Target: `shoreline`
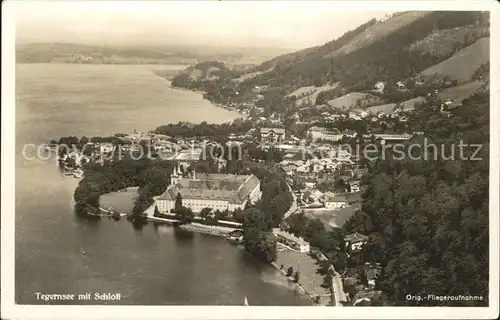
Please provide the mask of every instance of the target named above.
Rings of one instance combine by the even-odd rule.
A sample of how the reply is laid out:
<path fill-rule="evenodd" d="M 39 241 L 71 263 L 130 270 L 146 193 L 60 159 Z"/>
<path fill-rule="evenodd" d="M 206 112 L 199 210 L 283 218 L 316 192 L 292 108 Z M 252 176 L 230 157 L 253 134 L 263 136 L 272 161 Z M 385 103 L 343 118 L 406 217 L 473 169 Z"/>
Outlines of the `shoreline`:
<path fill-rule="evenodd" d="M 170 89 L 175 90 L 179 90 L 197 93 L 201 95 L 202 95 L 202 99 L 207 101 L 211 103 L 213 105 L 217 107 L 222 108 L 229 111 L 235 112 L 239 114 L 244 119 L 248 118 L 248 115 L 243 113 L 240 111 L 236 109 L 227 106 L 223 104 L 217 103 L 209 100 L 203 97 L 205 93 L 204 91 L 198 90 L 194 90 L 181 87 L 176 87 L 171 85 L 172 81 L 165 78 L 162 78 L 167 81 Z"/>
<path fill-rule="evenodd" d="M 318 303 L 315 301 L 316 297 L 317 296 L 319 296 L 321 301 L 321 295 L 317 295 L 306 290 L 300 283 L 294 283 L 292 278 L 286 276 L 286 272 L 278 266 L 275 262 L 270 262 L 271 266 L 275 268 L 278 272 L 290 282 L 294 285 L 295 292 L 298 288 L 302 295 L 304 295 L 309 297 L 311 300 L 313 304 L 313 306 L 329 306 L 325 304 Z"/>

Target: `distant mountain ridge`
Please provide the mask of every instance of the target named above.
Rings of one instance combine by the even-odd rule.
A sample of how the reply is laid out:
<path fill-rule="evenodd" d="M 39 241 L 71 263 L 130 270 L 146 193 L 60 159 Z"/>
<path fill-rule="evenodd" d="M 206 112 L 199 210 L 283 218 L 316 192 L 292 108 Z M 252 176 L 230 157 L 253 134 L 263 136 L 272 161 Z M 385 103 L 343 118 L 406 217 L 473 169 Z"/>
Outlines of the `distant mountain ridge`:
<path fill-rule="evenodd" d="M 281 53 L 290 51 L 290 49 L 252 47 L 241 48 L 235 47 L 201 46 L 197 47 L 169 45 L 147 46 L 101 45 L 59 42 L 51 43 L 38 43 L 16 43 L 16 54 L 17 62 L 23 63 L 44 62 L 60 62 L 77 63 L 83 59 L 85 63 L 92 60 L 96 63 L 106 63 L 121 62 L 125 63 L 146 62 L 168 63 L 175 62 L 186 64 L 193 64 L 206 60 L 220 60 L 232 65 L 243 64 L 250 64 L 254 65 Z"/>

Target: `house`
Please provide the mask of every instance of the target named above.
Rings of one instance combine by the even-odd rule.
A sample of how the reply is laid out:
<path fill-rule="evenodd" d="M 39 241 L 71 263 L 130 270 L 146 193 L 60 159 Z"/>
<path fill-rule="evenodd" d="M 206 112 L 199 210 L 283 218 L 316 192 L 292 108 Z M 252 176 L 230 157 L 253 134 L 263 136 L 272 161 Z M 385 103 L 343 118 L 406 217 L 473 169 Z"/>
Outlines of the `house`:
<path fill-rule="evenodd" d="M 349 184 L 351 192 L 360 192 L 360 181 L 358 180 L 352 180 L 354 181 L 350 181 Z"/>
<path fill-rule="evenodd" d="M 332 195 L 327 195 L 325 198 L 325 208 L 332 210 L 337 210 L 359 202 L 361 201 L 361 192 L 353 192 L 351 193 L 340 193 Z"/>
<path fill-rule="evenodd" d="M 381 92 L 383 92 L 385 88 L 385 82 L 381 81 L 378 81 L 374 86 L 376 91 Z"/>
<path fill-rule="evenodd" d="M 113 151 L 114 150 L 114 146 L 112 144 L 108 143 L 105 143 L 100 145 L 100 152 L 103 153 L 109 153 Z"/>
<path fill-rule="evenodd" d="M 316 184 L 316 182 L 312 181 L 306 181 L 304 182 L 306 187 L 310 189 L 314 189 L 314 188 Z"/>
<path fill-rule="evenodd" d="M 273 113 L 269 118 L 269 119 L 272 123 L 276 124 L 281 122 L 281 115 L 279 114 Z"/>
<path fill-rule="evenodd" d="M 348 115 L 350 119 L 356 120 L 360 120 L 362 119 L 361 116 L 354 112 L 349 112 L 349 115 Z"/>
<path fill-rule="evenodd" d="M 356 232 L 345 236 L 344 241 L 345 241 L 346 249 L 348 249 L 349 248 L 351 252 L 356 252 L 361 250 L 363 245 L 368 241 L 368 236 Z"/>
<path fill-rule="evenodd" d="M 347 130 L 347 129 L 342 132 L 342 135 L 346 137 L 355 138 L 357 134 L 356 131 L 352 130 Z"/>
<path fill-rule="evenodd" d="M 406 89 L 406 85 L 401 81 L 398 81 L 396 85 L 397 85 L 398 89 Z"/>
<path fill-rule="evenodd" d="M 261 142 L 279 143 L 283 142 L 285 139 L 285 129 L 283 128 L 261 128 L 260 130 Z"/>
<path fill-rule="evenodd" d="M 345 208 L 348 204 L 347 198 L 345 194 L 337 194 L 337 195 L 330 196 L 332 195 L 327 195 L 325 198 L 325 208 L 334 210 L 335 209 Z"/>
<path fill-rule="evenodd" d="M 297 169 L 299 166 L 293 162 L 290 162 L 283 165 L 282 164 L 282 168 L 287 174 L 288 175 L 293 175 L 297 170 Z"/>
<path fill-rule="evenodd" d="M 361 179 L 363 175 L 368 173 L 368 169 L 366 168 L 357 168 L 353 170 L 353 177 L 356 179 Z"/>
<path fill-rule="evenodd" d="M 284 154 L 293 154 L 291 155 L 300 154 L 306 151 L 305 150 L 299 146 L 288 144 L 281 144 L 276 147 L 276 148 L 284 152 L 286 153 Z"/>
<path fill-rule="evenodd" d="M 406 141 L 410 140 L 412 136 L 409 134 L 404 133 L 406 134 L 380 134 L 366 135 L 362 136 L 366 139 L 371 139 L 372 135 L 373 136 L 375 140 L 381 139 L 382 140 L 389 143 L 394 142 L 399 142 Z"/>
<path fill-rule="evenodd" d="M 381 268 L 379 264 L 372 264 L 367 262 L 364 267 L 363 270 L 364 275 L 365 275 L 368 287 L 373 289 L 374 288 L 379 276 L 381 272 Z"/>
<path fill-rule="evenodd" d="M 294 235 L 276 228 L 274 230 L 273 228 L 273 233 L 277 239 L 277 241 L 294 249 L 300 252 L 306 253 L 310 251 L 310 244 L 306 241 L 303 238 L 294 236 Z"/>
<path fill-rule="evenodd" d="M 307 135 L 314 141 L 318 140 L 319 139 L 326 140 L 337 141 L 341 140 L 343 136 L 338 129 L 328 129 L 323 127 L 313 126 L 313 127 L 309 128 L 307 132 Z"/>

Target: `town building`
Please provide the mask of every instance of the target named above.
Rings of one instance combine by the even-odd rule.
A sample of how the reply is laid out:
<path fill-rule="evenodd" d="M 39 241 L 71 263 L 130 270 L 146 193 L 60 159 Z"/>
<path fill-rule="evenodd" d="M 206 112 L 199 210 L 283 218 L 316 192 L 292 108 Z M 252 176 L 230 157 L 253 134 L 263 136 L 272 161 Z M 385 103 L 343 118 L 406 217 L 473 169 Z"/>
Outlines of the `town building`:
<path fill-rule="evenodd" d="M 363 245 L 368 241 L 368 236 L 355 232 L 344 237 L 345 244 L 347 249 L 349 248 L 351 252 L 356 252 L 361 250 Z"/>
<path fill-rule="evenodd" d="M 349 182 L 350 190 L 352 192 L 359 192 L 360 190 L 360 181 L 358 180 L 354 180 Z"/>
<path fill-rule="evenodd" d="M 156 199 L 156 205 L 161 213 L 167 213 L 174 209 L 178 193 L 182 198 L 182 205 L 191 209 L 194 213 L 198 213 L 204 208 L 209 208 L 213 210 L 226 211 L 224 210 L 233 211 L 237 209 L 243 209 L 248 202 L 255 203 L 261 198 L 260 181 L 255 175 L 206 174 L 193 172 L 190 177 L 183 177 L 180 173 L 180 169 L 176 164 L 174 171 L 171 175 L 171 183 L 164 193 Z"/>
<path fill-rule="evenodd" d="M 359 202 L 361 201 L 361 192 L 353 192 L 351 193 L 342 193 L 331 195 L 332 194 L 327 194 L 325 198 L 324 204 L 326 209 L 335 210 L 337 210 Z"/>
<path fill-rule="evenodd" d="M 173 161 L 178 165 L 184 167 L 182 168 L 187 168 L 193 163 L 202 160 L 202 158 L 207 156 L 207 155 L 206 151 L 204 154 L 204 150 L 200 148 L 196 148 L 191 149 L 183 150 L 173 154 L 174 155 L 167 160 Z"/>
<path fill-rule="evenodd" d="M 100 144 L 100 152 L 106 154 L 111 152 L 115 149 L 114 148 L 113 144 L 109 143 L 102 143 L 104 144 Z"/>
<path fill-rule="evenodd" d="M 341 134 L 339 130 L 335 129 L 328 129 L 324 127 L 312 126 L 314 127 L 309 128 L 307 132 L 307 135 L 314 141 L 315 141 L 319 139 L 325 140 L 338 141 L 342 139 L 343 135 L 344 134 Z"/>
<path fill-rule="evenodd" d="M 363 272 L 364 272 L 367 283 L 368 288 L 372 289 L 376 287 L 376 282 L 381 272 L 381 269 L 380 264 L 374 264 L 367 262 L 366 261 L 364 268 Z"/>
<path fill-rule="evenodd" d="M 383 92 L 385 88 L 385 82 L 381 81 L 378 81 L 374 86 L 376 91 L 383 93 Z"/>
<path fill-rule="evenodd" d="M 310 244 L 302 238 L 281 230 L 277 228 L 275 228 L 274 230 L 273 228 L 273 233 L 277 239 L 277 241 L 286 245 L 300 252 L 307 253 L 310 251 Z"/>
<path fill-rule="evenodd" d="M 364 140 L 367 141 L 371 140 L 372 138 L 376 140 L 383 140 L 386 142 L 398 142 L 407 141 L 411 139 L 412 135 L 406 133 L 404 134 L 367 134 L 363 135 Z"/>
<path fill-rule="evenodd" d="M 261 142 L 277 143 L 281 143 L 286 140 L 285 139 L 285 129 L 283 128 L 261 128 L 260 130 Z"/>

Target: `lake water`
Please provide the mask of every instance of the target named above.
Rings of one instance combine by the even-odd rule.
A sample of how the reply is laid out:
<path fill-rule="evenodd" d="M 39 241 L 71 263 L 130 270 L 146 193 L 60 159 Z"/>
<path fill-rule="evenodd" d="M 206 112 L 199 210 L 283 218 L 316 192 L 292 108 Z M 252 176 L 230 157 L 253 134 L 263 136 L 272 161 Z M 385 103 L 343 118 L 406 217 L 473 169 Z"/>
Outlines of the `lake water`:
<path fill-rule="evenodd" d="M 74 215 L 71 201 L 77 180 L 60 174 L 53 158 L 46 160 L 27 160 L 20 153 L 26 143 L 40 144 L 64 135 L 89 136 L 111 135 L 117 132 L 148 131 L 160 125 L 180 121 L 202 122 L 226 122 L 240 115 L 212 105 L 198 94 L 169 88 L 168 82 L 153 74 L 154 69 L 179 68 L 179 66 L 132 66 L 41 64 L 22 64 L 17 66 L 16 139 L 16 204 L 15 296 L 17 304 L 48 304 L 36 298 L 35 293 L 121 293 L 121 301 L 109 301 L 79 300 L 70 303 L 80 304 L 203 305 L 241 305 L 246 295 L 251 305 L 311 305 L 309 298 L 293 291 L 285 280 L 272 268 L 256 261 L 242 250 L 221 238 L 181 231 L 165 226 L 157 226 L 151 223 L 138 230 L 125 220 L 116 222 L 105 218 L 98 220 L 81 219 Z M 34 151 L 30 148 L 26 154 L 33 155 Z"/>

